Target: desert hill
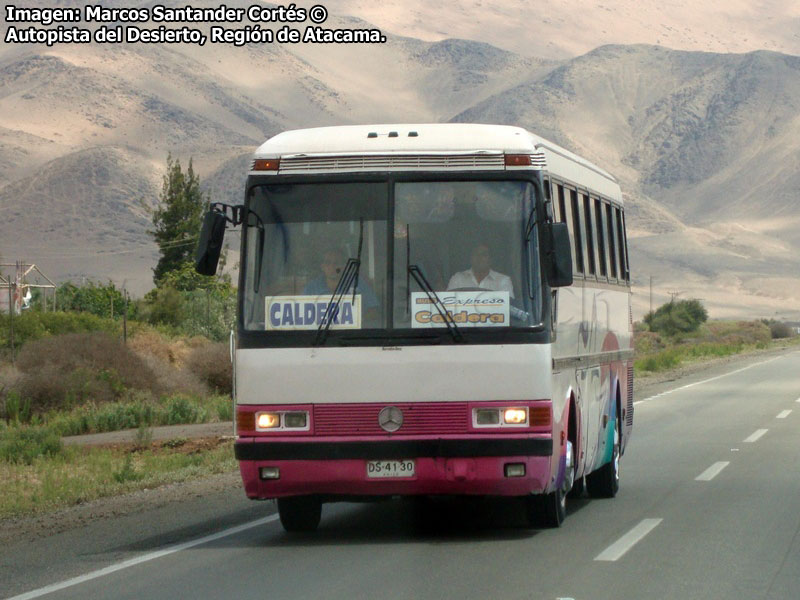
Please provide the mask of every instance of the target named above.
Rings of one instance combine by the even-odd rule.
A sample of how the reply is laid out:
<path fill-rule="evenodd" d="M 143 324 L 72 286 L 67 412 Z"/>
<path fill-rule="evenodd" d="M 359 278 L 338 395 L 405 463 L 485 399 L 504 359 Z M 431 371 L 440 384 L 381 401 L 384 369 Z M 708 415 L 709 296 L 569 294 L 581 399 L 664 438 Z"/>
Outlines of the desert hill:
<path fill-rule="evenodd" d="M 512 52 L 508 44 L 448 38 L 434 41 L 391 35 L 383 45 L 290 45 L 206 46 L 116 45 L 4 46 L 0 52 L 0 211 L 0 253 L 7 259 L 33 260 L 53 277 L 111 278 L 140 293 L 150 288 L 155 249 L 147 234 L 146 206 L 156 199 L 168 151 L 186 164 L 190 156 L 212 200 L 240 202 L 249 153 L 266 138 L 284 129 L 345 123 L 458 121 L 520 124 L 589 158 L 619 177 L 626 194 L 637 315 L 646 310 L 648 278 L 655 276 L 655 302 L 663 302 L 669 289 L 705 299 L 716 316 L 772 316 L 800 306 L 800 285 L 797 281 L 800 211 L 794 200 L 800 185 L 795 167 L 800 157 L 800 57 L 764 51 L 735 54 L 671 50 L 655 45 L 606 45 L 572 58 L 554 59 L 555 53 Z M 371 27 L 368 23 L 342 13 L 332 15 L 326 26 Z M 329 3 L 360 16 L 368 16 L 371 4 L 345 1 Z M 454 32 L 466 22 L 456 10 L 449 24 Z M 483 38 L 502 37 L 503 29 L 485 29 Z M 435 22 L 418 21 L 420 31 Z"/>

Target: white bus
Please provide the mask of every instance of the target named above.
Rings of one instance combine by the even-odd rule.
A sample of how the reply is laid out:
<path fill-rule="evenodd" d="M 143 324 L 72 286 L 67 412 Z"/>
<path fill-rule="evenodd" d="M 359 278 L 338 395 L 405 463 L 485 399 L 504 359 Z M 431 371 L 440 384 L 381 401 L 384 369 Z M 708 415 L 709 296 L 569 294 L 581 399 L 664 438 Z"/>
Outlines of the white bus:
<path fill-rule="evenodd" d="M 624 210 L 619 186 L 609 174 L 585 160 L 519 127 L 469 124 L 420 124 L 328 127 L 284 132 L 268 140 L 254 153 L 243 206 L 213 205 L 205 220 L 198 253 L 198 271 L 214 273 L 226 223 L 242 224 L 239 300 L 234 352 L 235 450 L 247 495 L 254 499 L 277 499 L 281 522 L 287 530 L 314 530 L 319 524 L 323 502 L 393 496 L 483 495 L 521 497 L 531 525 L 558 526 L 564 518 L 567 495 L 615 496 L 619 483 L 619 463 L 632 429 L 632 321 Z"/>

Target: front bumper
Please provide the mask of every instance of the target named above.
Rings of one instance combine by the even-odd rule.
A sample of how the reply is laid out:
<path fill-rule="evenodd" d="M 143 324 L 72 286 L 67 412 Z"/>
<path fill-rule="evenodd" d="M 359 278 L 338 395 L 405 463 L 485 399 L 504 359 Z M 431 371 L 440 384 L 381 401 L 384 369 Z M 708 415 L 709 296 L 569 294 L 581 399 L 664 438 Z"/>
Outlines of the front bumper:
<path fill-rule="evenodd" d="M 256 500 L 286 496 L 314 494 L 343 497 L 355 496 L 418 495 L 483 495 L 518 496 L 545 491 L 554 482 L 553 471 L 558 469 L 558 463 L 553 461 L 553 445 L 550 436 L 528 436 L 513 438 L 465 439 L 423 439 L 379 441 L 265 441 L 253 438 L 240 438 L 234 446 L 247 496 Z M 408 478 L 368 478 L 366 466 L 367 460 L 390 460 L 394 459 L 415 459 L 415 476 Z M 523 463 L 526 467 L 524 477 L 506 477 L 504 468 L 507 463 Z M 262 480 L 259 476 L 260 467 L 277 467 L 280 471 L 280 479 Z"/>

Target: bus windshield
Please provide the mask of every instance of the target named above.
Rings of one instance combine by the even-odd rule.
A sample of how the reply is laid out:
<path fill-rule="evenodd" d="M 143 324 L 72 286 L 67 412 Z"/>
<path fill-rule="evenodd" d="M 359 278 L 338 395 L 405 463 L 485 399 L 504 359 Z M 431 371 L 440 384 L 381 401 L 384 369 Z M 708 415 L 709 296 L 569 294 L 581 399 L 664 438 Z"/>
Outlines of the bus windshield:
<path fill-rule="evenodd" d="M 274 331 L 312 331 L 329 324 L 330 333 L 345 335 L 353 329 L 408 330 L 409 335 L 431 333 L 431 329 L 446 331 L 445 317 L 463 331 L 533 326 L 540 323 L 540 279 L 536 227 L 526 239 L 526 227 L 535 208 L 534 185 L 525 181 L 428 181 L 420 182 L 396 182 L 268 184 L 251 187 L 247 206 L 256 216 L 246 220 L 244 247 L 243 321 L 247 330 Z M 342 286 L 342 276 L 349 262 L 358 261 L 357 275 L 349 285 Z M 431 287 L 427 292 L 411 272 L 414 268 Z M 332 298 L 338 284 L 341 294 Z"/>

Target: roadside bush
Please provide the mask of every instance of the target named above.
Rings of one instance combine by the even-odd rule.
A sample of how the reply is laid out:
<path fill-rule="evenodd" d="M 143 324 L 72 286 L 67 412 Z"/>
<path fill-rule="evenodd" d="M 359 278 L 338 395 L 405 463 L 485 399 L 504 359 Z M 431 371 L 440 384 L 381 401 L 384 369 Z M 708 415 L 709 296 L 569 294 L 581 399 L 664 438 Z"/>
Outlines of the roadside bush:
<path fill-rule="evenodd" d="M 141 358 L 120 342 L 107 334 L 98 332 L 55 336 L 34 341 L 25 345 L 19 355 L 18 368 L 24 374 L 17 387 L 23 398 L 29 399 L 35 413 L 58 407 L 68 408 L 89 400 L 103 402 L 120 398 L 127 387 L 157 391 L 153 374 Z"/>
<path fill-rule="evenodd" d="M 163 335 L 151 328 L 138 331 L 135 336 L 130 337 L 128 341 L 128 346 L 138 354 L 144 356 L 151 356 L 166 364 L 179 368 L 183 365 L 191 350 L 188 344 L 183 339 L 171 339 Z"/>
<path fill-rule="evenodd" d="M 18 427 L 9 427 L 0 434 L 0 460 L 12 463 L 18 463 L 31 464 L 37 457 L 52 457 L 62 453 L 63 447 L 59 435 L 48 428 Z"/>
<path fill-rule="evenodd" d="M 793 330 L 790 326 L 785 323 L 781 322 L 774 322 L 769 324 L 770 333 L 772 339 L 781 339 L 793 337 L 795 335 Z"/>
<path fill-rule="evenodd" d="M 218 419 L 222 422 L 232 421 L 233 417 L 233 404 L 231 396 L 220 396 L 214 399 L 214 404 Z"/>
<path fill-rule="evenodd" d="M 647 314 L 644 319 L 651 331 L 671 336 L 681 333 L 687 333 L 695 331 L 708 319 L 707 311 L 699 300 L 691 299 L 676 302 L 672 301 L 661 306 L 654 312 Z"/>
<path fill-rule="evenodd" d="M 708 330 L 711 341 L 727 343 L 757 344 L 761 342 L 768 342 L 771 338 L 770 331 L 768 326 L 759 321 L 710 321 L 704 325 Z"/>
<path fill-rule="evenodd" d="M 206 409 L 188 397 L 181 395 L 177 395 L 167 399 L 166 404 L 166 413 L 165 424 L 169 425 L 186 424 L 204 422 L 207 418 L 207 413 Z"/>
<path fill-rule="evenodd" d="M 656 354 L 648 356 L 635 360 L 634 365 L 637 370 L 644 371 L 655 372 L 667 370 L 678 366 L 681 361 L 680 353 L 674 349 L 665 350 Z"/>
<path fill-rule="evenodd" d="M 29 399 L 23 399 L 16 390 L 9 390 L 3 399 L 3 409 L 2 418 L 11 423 L 29 423 L 31 418 L 31 404 Z"/>
<path fill-rule="evenodd" d="M 202 381 L 210 388 L 221 394 L 232 394 L 232 366 L 230 358 L 230 352 L 228 344 L 222 343 L 211 343 L 195 348 L 190 354 L 187 361 L 188 368 Z"/>
<path fill-rule="evenodd" d="M 19 315 L 14 317 L 14 330 L 15 346 L 19 348 L 31 341 L 40 339 L 50 336 L 55 336 L 73 333 L 85 333 L 101 331 L 117 336 L 120 332 L 120 324 L 113 320 L 99 317 L 89 313 L 63 312 L 46 312 L 26 311 Z M 0 315 L 0 346 L 8 346 L 9 340 L 8 315 Z"/>
<path fill-rule="evenodd" d="M 647 331 L 643 331 L 634 333 L 634 345 L 636 353 L 641 356 L 651 354 L 663 349 L 664 345 L 660 335 L 656 333 Z"/>
<path fill-rule="evenodd" d="M 64 283 L 57 290 L 58 305 L 62 310 L 73 311 L 81 313 L 90 313 L 102 317 L 121 317 L 125 308 L 125 302 L 122 291 L 116 288 L 115 284 L 110 281 L 104 285 L 90 280 L 81 285 L 77 285 L 71 282 Z M 131 309 L 134 305 L 129 302 L 129 319 L 132 315 Z"/>

